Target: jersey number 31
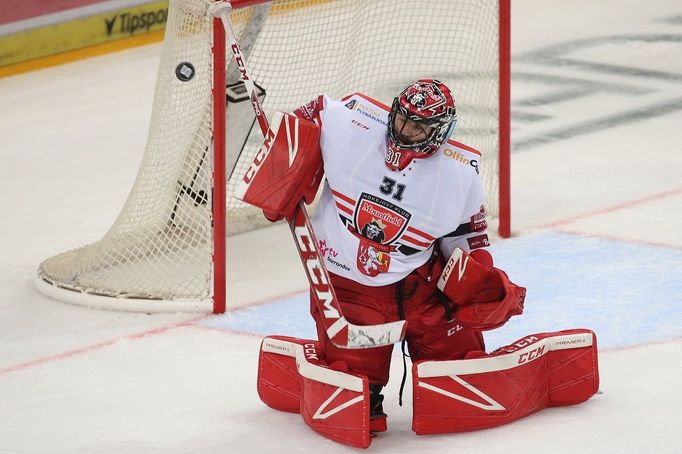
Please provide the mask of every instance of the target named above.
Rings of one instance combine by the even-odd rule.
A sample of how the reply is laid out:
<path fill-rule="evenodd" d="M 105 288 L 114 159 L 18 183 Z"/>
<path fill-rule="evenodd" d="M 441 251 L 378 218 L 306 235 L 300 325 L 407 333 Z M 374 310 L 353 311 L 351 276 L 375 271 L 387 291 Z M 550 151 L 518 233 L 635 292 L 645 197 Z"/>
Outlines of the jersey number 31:
<path fill-rule="evenodd" d="M 399 183 L 392 179 L 385 176 L 379 188 L 382 194 L 390 195 L 393 194 L 392 198 L 399 201 L 402 201 L 404 191 L 406 187 L 405 184 Z"/>

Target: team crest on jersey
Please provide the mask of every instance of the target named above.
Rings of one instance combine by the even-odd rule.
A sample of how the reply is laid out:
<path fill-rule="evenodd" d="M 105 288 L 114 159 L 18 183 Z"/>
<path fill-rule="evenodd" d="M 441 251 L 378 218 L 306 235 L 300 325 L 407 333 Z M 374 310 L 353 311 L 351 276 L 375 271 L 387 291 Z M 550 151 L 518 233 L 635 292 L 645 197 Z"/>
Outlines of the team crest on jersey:
<path fill-rule="evenodd" d="M 373 277 L 380 273 L 388 271 L 390 263 L 390 250 L 389 246 L 375 243 L 364 238 L 360 238 L 360 240 L 357 257 L 357 266 L 359 271 L 366 275 Z"/>
<path fill-rule="evenodd" d="M 380 273 L 388 271 L 390 263 L 390 248 L 389 244 L 398 239 L 407 227 L 411 214 L 396 205 L 368 193 L 362 193 L 355 206 L 354 217 L 355 230 L 359 233 L 359 245 L 357 253 L 357 266 L 359 271 L 366 275 L 374 277 Z"/>
<path fill-rule="evenodd" d="M 353 110 L 355 109 L 357 104 L 357 100 L 353 100 L 355 99 L 351 100 L 345 104 L 345 107 L 351 110 Z"/>
<path fill-rule="evenodd" d="M 354 219 L 355 229 L 364 237 L 374 242 L 381 244 L 390 244 L 399 238 L 406 228 L 411 216 L 409 212 L 391 203 L 373 195 L 363 192 L 355 206 Z"/>

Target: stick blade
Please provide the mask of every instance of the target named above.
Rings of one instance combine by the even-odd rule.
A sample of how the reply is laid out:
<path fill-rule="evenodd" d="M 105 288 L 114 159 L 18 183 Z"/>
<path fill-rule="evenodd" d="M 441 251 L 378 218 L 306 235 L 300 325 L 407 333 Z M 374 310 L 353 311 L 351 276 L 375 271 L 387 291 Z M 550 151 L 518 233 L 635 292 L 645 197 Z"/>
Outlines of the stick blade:
<path fill-rule="evenodd" d="M 352 349 L 372 348 L 390 345 L 400 342 L 404 338 L 406 327 L 406 321 L 398 321 L 384 324 L 372 325 L 364 325 L 366 326 L 348 324 L 348 340 L 347 345 L 336 345 L 340 347 Z"/>

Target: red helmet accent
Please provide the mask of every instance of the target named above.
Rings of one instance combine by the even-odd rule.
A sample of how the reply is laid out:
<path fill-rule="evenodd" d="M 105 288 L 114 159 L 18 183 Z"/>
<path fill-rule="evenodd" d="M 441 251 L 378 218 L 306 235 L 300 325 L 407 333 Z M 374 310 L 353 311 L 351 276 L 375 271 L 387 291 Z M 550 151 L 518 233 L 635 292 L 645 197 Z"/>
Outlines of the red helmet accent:
<path fill-rule="evenodd" d="M 432 155 L 448 140 L 454 129 L 457 121 L 455 101 L 450 89 L 441 81 L 434 79 L 421 79 L 408 86 L 394 99 L 388 119 L 389 146 L 385 161 L 387 166 L 393 170 L 402 170 L 414 159 L 425 158 Z M 426 132 L 422 140 L 414 141 L 407 140 L 401 135 L 401 131 L 396 131 L 395 122 L 397 114 L 417 125 L 421 125 Z"/>

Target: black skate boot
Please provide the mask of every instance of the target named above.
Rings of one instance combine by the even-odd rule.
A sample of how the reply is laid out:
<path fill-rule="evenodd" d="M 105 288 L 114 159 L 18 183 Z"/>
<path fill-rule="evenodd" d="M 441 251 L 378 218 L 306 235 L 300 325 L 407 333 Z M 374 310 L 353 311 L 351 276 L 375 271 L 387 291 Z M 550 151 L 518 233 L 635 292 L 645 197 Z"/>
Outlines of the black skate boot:
<path fill-rule="evenodd" d="M 376 433 L 386 431 L 387 429 L 387 415 L 383 412 L 383 408 L 382 404 L 384 397 L 381 393 L 382 385 L 371 384 L 369 385 L 370 395 L 370 432 Z"/>

